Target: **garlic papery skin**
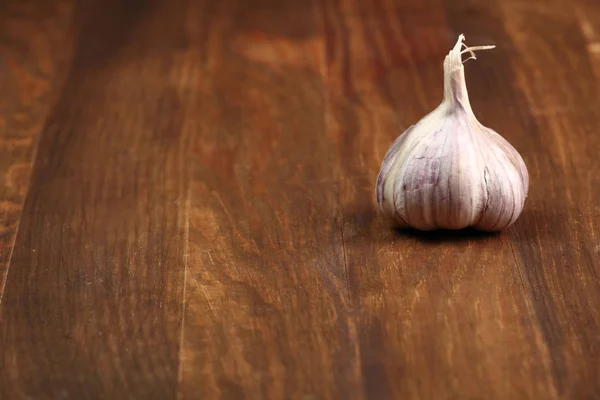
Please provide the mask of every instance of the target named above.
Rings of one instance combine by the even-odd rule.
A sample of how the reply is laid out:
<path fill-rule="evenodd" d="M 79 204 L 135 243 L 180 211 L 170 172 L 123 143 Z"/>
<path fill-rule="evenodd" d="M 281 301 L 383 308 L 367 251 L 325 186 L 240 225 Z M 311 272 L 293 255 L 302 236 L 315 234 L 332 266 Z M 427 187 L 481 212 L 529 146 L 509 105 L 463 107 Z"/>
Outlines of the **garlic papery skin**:
<path fill-rule="evenodd" d="M 495 131 L 482 125 L 475 116 L 469 102 L 462 57 L 467 52 L 475 59 L 473 51 L 493 48 L 493 46 L 466 47 L 463 43 L 464 35 L 460 35 L 456 44 L 446 57 L 444 63 L 444 98 L 439 106 L 399 136 L 390 147 L 383 160 L 376 185 L 377 204 L 382 213 L 397 220 L 400 225 L 426 231 L 438 229 L 456 230 L 471 227 L 484 231 L 500 231 L 512 225 L 522 212 L 529 187 L 528 171 L 522 158 L 513 146 Z"/>

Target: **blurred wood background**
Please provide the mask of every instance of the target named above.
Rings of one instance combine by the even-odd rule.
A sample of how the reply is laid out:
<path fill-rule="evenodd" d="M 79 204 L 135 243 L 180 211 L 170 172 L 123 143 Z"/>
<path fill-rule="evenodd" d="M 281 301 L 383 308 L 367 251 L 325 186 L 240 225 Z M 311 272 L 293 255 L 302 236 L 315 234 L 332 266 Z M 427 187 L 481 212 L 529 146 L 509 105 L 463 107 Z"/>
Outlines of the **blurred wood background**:
<path fill-rule="evenodd" d="M 32 0 L 3 0 L 0 11 L 0 399 L 349 399 L 600 399 L 600 3 L 596 0 Z M 466 64 L 467 83 L 475 113 L 484 124 L 500 132 L 525 158 L 531 177 L 530 193 L 522 216 L 510 230 L 493 236 L 467 232 L 422 234 L 398 232 L 374 210 L 374 185 L 382 157 L 394 138 L 441 102 L 442 96 L 442 60 L 462 32 L 470 45 L 495 44 L 497 48 Z"/>

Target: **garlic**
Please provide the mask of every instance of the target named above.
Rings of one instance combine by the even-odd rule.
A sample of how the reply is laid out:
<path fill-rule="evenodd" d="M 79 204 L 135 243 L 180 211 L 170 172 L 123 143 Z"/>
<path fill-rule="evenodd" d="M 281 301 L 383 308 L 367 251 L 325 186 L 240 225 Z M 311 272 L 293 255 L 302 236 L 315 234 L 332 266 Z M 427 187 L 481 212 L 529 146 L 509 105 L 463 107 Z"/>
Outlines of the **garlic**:
<path fill-rule="evenodd" d="M 493 130 L 484 126 L 476 119 L 469 102 L 465 79 L 462 55 L 467 52 L 475 59 L 474 51 L 494 48 L 496 46 L 484 46 L 468 47 L 463 43 L 464 35 L 460 35 L 456 44 L 446 57 L 444 63 L 444 99 L 440 105 L 397 138 L 385 155 L 377 181 L 376 189 L 377 203 L 382 213 L 394 218 L 403 226 L 409 226 L 420 230 L 449 229 L 462 229 L 470 226 L 483 231 L 499 231 L 513 224 L 522 212 L 529 185 L 528 172 L 521 156 L 506 140 Z"/>

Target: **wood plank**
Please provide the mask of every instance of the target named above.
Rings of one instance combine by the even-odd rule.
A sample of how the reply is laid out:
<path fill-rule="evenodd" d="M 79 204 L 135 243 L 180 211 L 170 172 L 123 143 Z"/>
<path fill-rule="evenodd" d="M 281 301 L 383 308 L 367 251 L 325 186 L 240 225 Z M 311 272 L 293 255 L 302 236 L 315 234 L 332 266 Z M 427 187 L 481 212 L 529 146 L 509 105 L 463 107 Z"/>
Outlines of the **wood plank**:
<path fill-rule="evenodd" d="M 190 225 L 190 255 L 187 273 L 185 324 L 182 358 L 182 398 L 187 399 L 351 399 L 362 390 L 357 355 L 357 335 L 348 304 L 343 237 L 340 231 L 335 143 L 329 138 L 325 116 L 327 101 L 322 77 L 325 49 L 315 2 L 261 0 L 250 3 L 240 0 L 226 0 L 217 2 L 198 2 L 198 9 L 189 14 L 205 32 L 193 35 L 204 39 L 196 47 L 203 48 L 207 55 L 203 69 L 202 96 L 197 114 L 201 123 L 199 136 L 194 146 Z"/>
<path fill-rule="evenodd" d="M 511 232 L 516 252 L 524 268 L 526 283 L 535 300 L 533 305 L 542 328 L 543 338 L 550 350 L 550 364 L 559 398 L 593 398 L 600 390 L 600 279 L 600 250 L 598 233 L 600 229 L 600 160 L 598 156 L 600 140 L 596 130 L 599 125 L 600 87 L 594 71 L 595 66 L 575 8 L 563 1 L 549 1 L 543 14 L 532 10 L 516 13 L 504 4 L 501 8 L 504 24 L 514 46 L 509 56 L 515 72 L 515 85 L 520 89 L 525 105 L 535 116 L 529 153 L 535 155 L 533 163 L 537 168 L 529 213 L 525 217 L 520 229 Z"/>
<path fill-rule="evenodd" d="M 538 186 L 544 176 L 556 173 L 548 166 L 540 167 L 540 162 L 551 160 L 545 152 L 538 150 L 549 137 L 543 130 L 532 136 L 535 111 L 528 102 L 513 73 L 513 43 L 496 4 L 460 1 L 397 2 L 387 1 L 367 3 L 351 0 L 332 1 L 326 12 L 331 40 L 329 79 L 340 142 L 346 141 L 346 148 L 338 150 L 348 178 L 367 170 L 370 175 L 358 184 L 350 179 L 342 191 L 346 245 L 352 303 L 359 311 L 361 361 L 368 398 L 558 398 L 564 391 L 556 373 L 557 351 L 547 313 L 539 311 L 548 297 L 536 274 L 564 257 L 552 237 L 536 235 L 532 223 L 540 223 L 545 215 L 566 215 L 542 206 L 548 192 Z M 460 33 L 465 33 L 469 44 L 495 44 L 499 47 L 465 66 L 474 110 L 483 123 L 499 131 L 520 150 L 532 172 L 533 192 L 523 217 L 510 232 L 492 236 L 472 234 L 399 234 L 377 217 L 369 203 L 382 156 L 396 136 L 440 103 L 442 92 L 441 61 Z M 590 251 L 571 256 L 578 265 L 582 282 L 595 285 Z M 588 391 L 594 390 L 593 369 L 587 362 L 579 368 L 589 374 L 578 383 Z M 564 223 L 560 227 L 591 244 L 593 238 Z M 593 321 L 594 306 L 588 311 L 577 309 L 584 321 Z M 529 28 L 526 37 L 541 39 L 546 31 Z M 591 143 L 589 137 L 581 133 L 580 143 Z M 571 245 L 573 254 L 587 245 Z M 551 71 L 557 60 L 543 64 Z M 544 232 L 558 220 L 548 220 Z M 580 218 L 590 222 L 591 214 Z M 554 246 L 552 251 L 544 250 L 545 246 Z M 592 331 L 578 333 L 593 336 Z M 585 359 L 593 363 L 593 354 Z"/>
<path fill-rule="evenodd" d="M 180 103 L 185 101 L 184 61 L 180 57 L 186 52 L 185 9 L 167 1 L 144 2 L 112 0 L 82 3 L 75 55 L 63 88 L 42 132 L 31 185 L 25 205 L 0 313 L 0 347 L 1 351 L 0 398 L 145 399 L 168 399 L 176 396 L 182 309 L 188 185 L 187 140 Z"/>
<path fill-rule="evenodd" d="M 64 68 L 68 61 L 73 47 L 72 23 L 75 3 L 71 0 L 59 1 L 48 4 L 44 0 L 24 2 L 9 0 L 0 3 L 0 89 L 2 97 L 0 103 L 0 183 L 0 303 L 2 299 L 4 286 L 14 243 L 31 174 L 31 167 L 39 133 L 42 128 L 56 92 L 64 75 Z"/>
<path fill-rule="evenodd" d="M 576 3 L 574 11 L 584 39 L 586 43 L 586 49 L 590 59 L 590 61 L 597 77 L 600 77 L 600 5 L 598 2 L 591 0 L 580 0 Z"/>

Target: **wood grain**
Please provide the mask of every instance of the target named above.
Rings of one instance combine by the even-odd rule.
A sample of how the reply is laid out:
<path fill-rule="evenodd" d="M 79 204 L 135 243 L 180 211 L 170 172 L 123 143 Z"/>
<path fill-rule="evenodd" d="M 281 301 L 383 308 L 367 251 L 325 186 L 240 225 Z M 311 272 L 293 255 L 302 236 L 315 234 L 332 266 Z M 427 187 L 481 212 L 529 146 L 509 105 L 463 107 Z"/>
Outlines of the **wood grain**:
<path fill-rule="evenodd" d="M 199 24 L 212 33 L 206 49 L 210 56 L 202 66 L 202 94 L 197 114 L 202 124 L 194 145 L 189 244 L 190 256 L 187 273 L 185 321 L 182 354 L 182 398 L 321 398 L 326 399 L 349 398 L 360 388 L 360 373 L 357 362 L 356 333 L 348 305 L 344 252 L 337 195 L 338 177 L 326 120 L 327 101 L 323 77 L 325 42 L 319 30 L 318 10 L 314 2 L 261 0 L 250 5 L 240 0 L 229 0 L 206 4 L 210 9 L 195 9 L 191 18 L 197 21 L 203 15 L 211 15 Z"/>
<path fill-rule="evenodd" d="M 73 61 L 59 98 L 46 121 L 36 158 L 31 184 L 21 220 L 1 308 L 0 347 L 2 351 L 0 398 L 96 399 L 123 398 L 165 399 L 174 397 L 176 392 L 182 310 L 188 185 L 186 149 L 187 132 L 182 128 L 184 116 L 181 109 L 180 85 L 184 85 L 177 60 L 179 49 L 185 49 L 184 11 L 165 2 L 104 1 L 86 4 L 82 12 Z"/>
<path fill-rule="evenodd" d="M 0 399 L 479 399 L 594 399 L 600 391 L 600 189 L 599 83 L 600 8 L 595 1 L 431 0 L 242 0 L 8 1 L 0 5 L 0 227 Z M 423 233 L 397 230 L 376 212 L 374 201 L 375 180 L 388 145 L 404 130 L 438 105 L 442 97 L 442 60 L 462 32 L 470 45 L 496 44 L 496 48 L 465 64 L 471 106 L 482 123 L 500 132 L 522 154 L 532 182 L 525 210 L 514 226 L 498 235 L 471 231 Z"/>
<path fill-rule="evenodd" d="M 72 26 L 74 10 L 74 3 L 67 1 L 57 1 L 51 4 L 41 1 L 20 2 L 16 1 L 4 1 L 0 6 L 0 89 L 1 93 L 0 108 L 0 300 L 1 303 L 8 267 L 26 193 L 31 175 L 31 167 L 39 134 L 42 128 L 54 97 L 64 75 L 64 69 L 68 64 L 73 42 Z"/>

